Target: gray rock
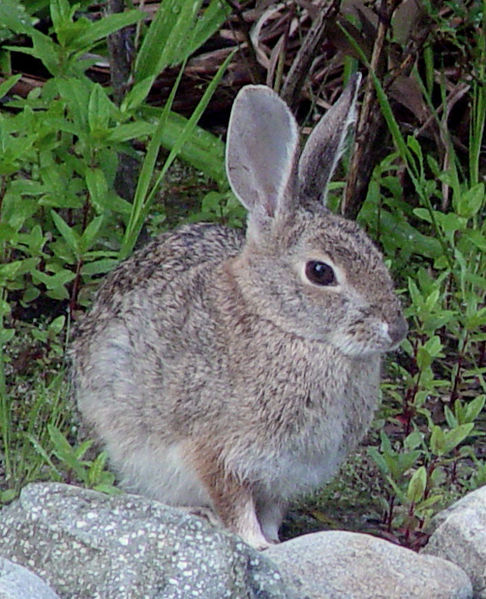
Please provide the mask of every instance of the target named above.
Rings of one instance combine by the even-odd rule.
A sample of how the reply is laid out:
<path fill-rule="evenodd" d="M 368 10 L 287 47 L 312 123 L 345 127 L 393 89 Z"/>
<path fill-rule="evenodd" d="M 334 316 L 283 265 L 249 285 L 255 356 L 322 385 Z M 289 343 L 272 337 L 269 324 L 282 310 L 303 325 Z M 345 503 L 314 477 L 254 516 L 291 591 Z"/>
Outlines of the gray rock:
<path fill-rule="evenodd" d="M 461 567 L 469 576 L 472 582 L 475 595 L 478 599 L 486 599 L 486 487 L 481 487 L 467 495 L 447 509 L 437 515 L 431 524 L 435 529 L 422 553 L 441 557 L 447 559 Z"/>
<path fill-rule="evenodd" d="M 6 559 L 0 557 L 0 599 L 60 599 L 43 580 L 25 568 Z"/>
<path fill-rule="evenodd" d="M 60 597 L 74 599 L 137 599 L 141 598 L 160 599 L 224 599 L 288 599 L 282 580 L 276 568 L 263 556 L 226 531 L 215 528 L 205 521 L 176 509 L 133 495 L 110 496 L 61 484 L 38 483 L 26 486 L 18 500 L 0 511 L 0 555 L 25 566 L 47 581 Z"/>
<path fill-rule="evenodd" d="M 296 588 L 299 599 L 472 599 L 472 588 L 469 579 L 459 567 L 442 559 L 421 555 L 383 540 L 368 535 L 341 531 L 328 531 L 300 537 L 268 549 L 264 554 L 277 564 L 286 582 Z"/>

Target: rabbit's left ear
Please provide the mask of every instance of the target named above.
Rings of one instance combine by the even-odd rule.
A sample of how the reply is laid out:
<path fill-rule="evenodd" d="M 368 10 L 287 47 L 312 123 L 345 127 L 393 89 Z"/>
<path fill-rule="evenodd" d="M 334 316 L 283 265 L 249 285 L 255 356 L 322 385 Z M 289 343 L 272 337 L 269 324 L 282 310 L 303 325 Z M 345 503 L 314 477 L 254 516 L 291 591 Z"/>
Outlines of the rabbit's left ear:
<path fill-rule="evenodd" d="M 298 188 L 300 200 L 304 202 L 308 201 L 325 203 L 327 186 L 333 174 L 338 161 L 342 153 L 347 132 L 355 120 L 355 106 L 357 94 L 362 75 L 358 73 L 351 77 L 347 86 L 338 100 L 327 112 L 312 132 L 307 141 L 300 158 L 298 169 Z"/>
<path fill-rule="evenodd" d="M 264 222 L 274 217 L 277 212 L 285 208 L 287 202 L 293 197 L 294 169 L 298 145 L 298 128 L 292 113 L 278 95 L 269 88 L 261 85 L 248 85 L 240 91 L 234 103 L 229 123 L 226 150 L 226 166 L 228 178 L 233 191 L 240 201 L 248 209 L 252 222 Z"/>

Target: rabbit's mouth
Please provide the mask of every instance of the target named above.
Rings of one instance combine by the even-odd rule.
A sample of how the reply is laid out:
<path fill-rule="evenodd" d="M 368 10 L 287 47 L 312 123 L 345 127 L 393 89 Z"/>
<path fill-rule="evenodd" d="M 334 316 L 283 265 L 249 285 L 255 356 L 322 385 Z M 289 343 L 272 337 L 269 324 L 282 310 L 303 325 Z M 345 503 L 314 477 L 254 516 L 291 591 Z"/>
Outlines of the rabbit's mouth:
<path fill-rule="evenodd" d="M 355 358 L 367 357 L 388 352 L 396 349 L 404 338 L 408 330 L 407 324 L 404 318 L 402 317 L 392 324 L 381 321 L 376 321 L 372 324 L 361 322 L 356 324 L 345 331 L 337 331 L 330 336 L 329 342 L 344 355 Z"/>

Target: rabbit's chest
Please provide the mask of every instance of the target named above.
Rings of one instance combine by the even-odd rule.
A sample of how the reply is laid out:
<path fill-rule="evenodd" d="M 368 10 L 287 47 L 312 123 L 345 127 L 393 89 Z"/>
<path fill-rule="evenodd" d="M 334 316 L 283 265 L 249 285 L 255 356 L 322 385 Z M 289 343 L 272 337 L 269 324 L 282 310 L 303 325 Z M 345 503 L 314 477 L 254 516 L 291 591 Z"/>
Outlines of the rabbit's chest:
<path fill-rule="evenodd" d="M 325 419 L 305 428 L 298 436 L 290 437 L 281 451 L 276 453 L 274 463 L 270 465 L 270 470 L 276 474 L 272 485 L 279 488 L 279 495 L 290 497 L 318 487 L 330 480 L 336 472 L 349 450 L 348 444 L 350 424 L 344 414 L 336 411 Z"/>
<path fill-rule="evenodd" d="M 347 454 L 355 448 L 369 427 L 377 403 L 379 362 L 363 364 L 357 373 L 354 369 L 347 378 L 343 376 L 340 384 L 330 385 L 321 385 L 317 383 L 312 387 L 306 400 L 302 397 L 296 400 L 302 407 L 295 409 L 293 420 L 295 427 L 289 427 L 287 433 L 283 433 L 276 451 L 267 454 L 266 464 L 259 463 L 261 479 L 264 479 L 263 472 L 272 473 L 269 485 L 279 496 L 292 497 L 321 486 L 333 477 Z M 291 419 L 289 411 L 289 423 Z"/>

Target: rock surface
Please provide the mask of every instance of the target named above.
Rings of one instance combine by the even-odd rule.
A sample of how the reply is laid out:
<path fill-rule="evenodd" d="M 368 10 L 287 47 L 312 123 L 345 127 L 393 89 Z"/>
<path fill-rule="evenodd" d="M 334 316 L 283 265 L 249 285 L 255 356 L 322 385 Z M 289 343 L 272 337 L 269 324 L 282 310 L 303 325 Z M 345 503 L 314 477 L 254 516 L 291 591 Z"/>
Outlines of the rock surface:
<path fill-rule="evenodd" d="M 40 578 L 25 568 L 12 562 L 0 557 L 0 599 L 59 599 L 55 592 Z"/>
<path fill-rule="evenodd" d="M 265 554 L 277 564 L 287 584 L 296 588 L 299 599 L 469 599 L 473 597 L 471 584 L 465 573 L 457 566 L 442 559 L 424 555 L 419 555 L 412 551 L 383 540 L 368 535 L 341 531 L 328 531 L 299 537 L 268 549 Z"/>
<path fill-rule="evenodd" d="M 435 529 L 422 553 L 445 558 L 458 565 L 468 574 L 472 582 L 475 598 L 486 599 L 486 485 L 470 493 L 435 517 L 432 523 Z"/>
<path fill-rule="evenodd" d="M 188 599 L 192 598 L 211 599 L 289 599 L 277 570 L 266 558 L 243 543 L 235 536 L 213 527 L 203 520 L 153 501 L 133 495 L 107 496 L 96 492 L 54 483 L 38 483 L 26 486 L 18 500 L 0 511 L 0 555 L 23 565 L 45 580 L 62 598 L 77 599 L 97 598 L 104 599 Z"/>

